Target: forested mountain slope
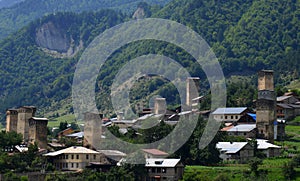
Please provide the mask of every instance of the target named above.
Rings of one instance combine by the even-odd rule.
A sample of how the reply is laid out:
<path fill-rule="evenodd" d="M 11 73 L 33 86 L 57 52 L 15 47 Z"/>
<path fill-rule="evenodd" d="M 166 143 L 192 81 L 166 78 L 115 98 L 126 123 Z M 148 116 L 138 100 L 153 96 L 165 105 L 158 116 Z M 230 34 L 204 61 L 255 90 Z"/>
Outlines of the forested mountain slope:
<path fill-rule="evenodd" d="M 15 4 L 14 6 L 8 8 L 0 9 L 0 39 L 2 39 L 11 33 L 16 31 L 30 22 L 45 15 L 60 12 L 74 12 L 95 11 L 108 8 L 110 9 L 114 9 L 118 11 L 122 11 L 124 13 L 133 13 L 137 6 L 142 0 L 24 0 L 23 2 Z M 150 0 L 146 3 L 153 5 L 164 5 L 171 0 Z M 2 0 L 4 4 L 8 0 Z M 1 0 L 0 3 L 1 6 Z"/>
<path fill-rule="evenodd" d="M 153 17 L 174 20 L 190 27 L 200 34 L 214 50 L 221 63 L 226 77 L 233 74 L 255 76 L 257 71 L 263 68 L 275 70 L 276 85 L 284 84 L 299 77 L 300 66 L 299 45 L 300 36 L 299 29 L 300 22 L 299 1 L 291 0 L 284 1 L 276 0 L 249 0 L 245 1 L 239 0 L 174 0 L 157 13 L 153 12 Z M 57 13 L 33 22 L 28 26 L 0 42 L 0 85 L 0 98 L 1 102 L 0 106 L 1 112 L 10 107 L 24 105 L 35 105 L 41 109 L 48 108 L 55 102 L 61 102 L 70 98 L 72 79 L 76 64 L 84 48 L 100 33 L 106 29 L 131 18 L 123 14 L 112 11 L 100 11 L 96 13 L 84 13 L 78 15 L 74 13 Z M 126 46 L 119 50 L 107 61 L 100 73 L 96 88 L 97 93 L 96 98 L 99 104 L 99 108 L 108 112 L 111 108 L 109 101 L 109 87 L 119 68 L 133 58 L 149 53 L 165 55 L 178 61 L 187 68 L 192 76 L 199 76 L 205 85 L 205 76 L 199 67 L 194 66 L 192 57 L 178 47 L 164 42 L 150 41 L 141 41 Z M 174 103 L 178 103 L 177 91 L 168 82 L 160 80 L 152 80 L 147 83 L 136 84 L 131 93 L 132 103 L 136 103 L 143 96 L 149 98 L 156 93 L 168 97 Z M 56 34 L 64 36 L 48 37 L 38 35 L 43 26 L 50 27 Z M 52 44 L 40 43 L 46 38 L 59 38 L 56 40 L 64 42 L 64 46 L 58 48 Z M 243 92 L 243 96 L 248 97 L 241 104 L 248 105 L 256 94 L 246 95 L 247 91 L 234 91 Z M 255 90 L 255 83 L 251 82 L 242 86 L 234 85 L 235 87 Z M 229 98 L 231 105 L 235 104 L 233 99 Z M 74 52 L 68 56 L 64 55 L 70 51 Z"/>

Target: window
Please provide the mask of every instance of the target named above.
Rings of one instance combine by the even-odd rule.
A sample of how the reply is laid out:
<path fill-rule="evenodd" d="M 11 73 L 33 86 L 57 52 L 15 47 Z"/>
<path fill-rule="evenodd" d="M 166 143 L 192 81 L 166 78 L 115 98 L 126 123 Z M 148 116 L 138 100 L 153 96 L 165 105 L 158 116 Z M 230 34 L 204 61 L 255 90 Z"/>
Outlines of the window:
<path fill-rule="evenodd" d="M 236 114 L 235 119 L 238 119 L 238 116 Z"/>
<path fill-rule="evenodd" d="M 86 158 L 87 159 L 89 159 L 89 155 L 87 153 Z"/>
<path fill-rule="evenodd" d="M 74 166 L 74 164 L 72 162 L 71 165 L 72 169 Z"/>
<path fill-rule="evenodd" d="M 94 153 L 93 157 L 94 155 L 94 160 L 96 160 L 96 155 Z"/>
<path fill-rule="evenodd" d="M 227 119 L 227 116 L 225 116 L 225 119 Z"/>
<path fill-rule="evenodd" d="M 79 155 L 76 155 L 76 159 L 79 159 Z"/>
<path fill-rule="evenodd" d="M 223 116 L 221 116 L 221 119 L 223 119 Z"/>
<path fill-rule="evenodd" d="M 155 173 L 155 168 L 152 168 L 152 173 Z"/>
<path fill-rule="evenodd" d="M 71 159 L 74 159 L 74 155 L 71 155 Z"/>
<path fill-rule="evenodd" d="M 161 168 L 157 168 L 157 173 L 161 173 Z"/>
<path fill-rule="evenodd" d="M 79 168 L 79 163 L 76 163 L 76 167 Z"/>
<path fill-rule="evenodd" d="M 233 116 L 231 116 L 231 119 L 233 119 Z"/>
<path fill-rule="evenodd" d="M 66 163 L 66 168 L 68 168 L 68 163 Z"/>
<path fill-rule="evenodd" d="M 167 169 L 166 168 L 162 168 L 162 173 L 167 173 Z"/>
<path fill-rule="evenodd" d="M 65 158 L 68 159 L 68 155 L 66 155 Z"/>

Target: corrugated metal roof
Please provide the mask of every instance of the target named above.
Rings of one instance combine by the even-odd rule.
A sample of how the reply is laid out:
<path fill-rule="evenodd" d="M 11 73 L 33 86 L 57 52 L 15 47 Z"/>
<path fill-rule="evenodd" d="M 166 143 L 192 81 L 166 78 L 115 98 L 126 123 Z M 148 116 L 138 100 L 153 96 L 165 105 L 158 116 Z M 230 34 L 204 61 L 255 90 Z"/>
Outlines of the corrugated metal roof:
<path fill-rule="evenodd" d="M 180 161 L 180 159 L 146 159 L 146 163 L 145 167 L 175 167 Z"/>
<path fill-rule="evenodd" d="M 99 152 L 83 147 L 79 146 L 73 146 L 71 147 L 57 151 L 48 153 L 46 154 L 43 155 L 45 156 L 57 156 L 63 154 L 99 154 Z"/>
<path fill-rule="evenodd" d="M 242 149 L 242 148 L 248 144 L 248 142 L 219 142 L 216 144 L 216 148 L 223 152 L 230 154 L 235 153 L 236 153 Z"/>
<path fill-rule="evenodd" d="M 238 125 L 226 131 L 231 132 L 249 132 L 256 128 L 256 124 L 240 124 L 242 125 Z"/>
<path fill-rule="evenodd" d="M 213 115 L 216 114 L 222 114 L 220 115 L 227 114 L 241 114 L 243 112 L 248 108 L 246 107 L 233 107 L 229 108 L 218 108 L 212 113 Z"/>

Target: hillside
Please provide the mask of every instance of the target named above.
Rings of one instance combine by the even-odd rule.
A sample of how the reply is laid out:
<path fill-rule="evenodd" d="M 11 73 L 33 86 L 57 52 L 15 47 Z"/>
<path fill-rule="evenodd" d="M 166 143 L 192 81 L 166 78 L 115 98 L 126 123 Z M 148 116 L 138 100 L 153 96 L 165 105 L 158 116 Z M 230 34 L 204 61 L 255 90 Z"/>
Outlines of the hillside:
<path fill-rule="evenodd" d="M 203 36 L 218 56 L 226 76 L 237 75 L 250 76 L 254 79 L 240 86 L 236 83 L 228 86 L 234 86 L 227 89 L 235 95 L 230 95 L 228 106 L 236 105 L 234 98 L 241 95 L 248 99 L 241 104 L 249 105 L 256 94 L 247 95 L 247 89 L 255 90 L 255 73 L 262 68 L 275 69 L 276 85 L 286 85 L 291 81 L 299 77 L 300 65 L 299 46 L 300 36 L 299 32 L 300 18 L 299 10 L 300 2 L 291 0 L 286 1 L 274 0 L 259 1 L 255 0 L 242 1 L 242 0 L 219 1 L 201 0 L 174 0 L 157 13 L 153 12 L 153 17 L 157 17 L 171 19 L 189 26 Z M 47 112 L 65 114 L 71 113 L 70 101 L 71 84 L 75 66 L 82 51 L 97 35 L 106 29 L 131 18 L 123 14 L 112 11 L 101 11 L 96 13 L 85 13 L 81 14 L 69 13 L 57 13 L 53 15 L 49 15 L 33 23 L 0 42 L 0 50 L 1 64 L 0 75 L 1 93 L 0 98 L 1 102 L 0 109 L 2 113 L 9 107 L 24 105 L 36 105 L 43 111 Z M 193 58 L 183 50 L 173 45 L 162 42 L 146 40 L 127 45 L 113 54 L 104 66 L 99 74 L 96 97 L 99 109 L 105 113 L 111 113 L 111 107 L 109 97 L 109 87 L 119 68 L 129 60 L 142 55 L 150 53 L 164 55 L 175 59 L 187 68 L 192 76 L 200 76 L 203 94 L 209 88 L 206 79 L 200 67 L 195 66 Z M 144 98 L 149 99 L 157 93 L 164 96 L 173 95 L 172 99 L 168 103 L 175 104 L 179 101 L 176 89 L 168 82 L 153 79 L 153 80 L 136 84 L 131 93 L 131 103 L 135 104 Z M 55 32 L 55 37 L 41 36 L 45 33 L 39 33 L 43 26 L 51 29 L 45 35 Z M 58 46 L 45 40 L 54 38 L 58 42 L 63 42 Z"/>
<path fill-rule="evenodd" d="M 121 12 L 132 14 L 136 8 L 138 4 L 142 0 L 124 0 L 120 1 L 114 0 L 77 0 L 25 0 L 24 2 L 18 3 L 13 6 L 6 8 L 0 10 L 0 39 L 2 39 L 8 35 L 18 30 L 32 21 L 40 18 L 45 15 L 60 12 L 76 12 L 76 13 L 88 11 L 96 11 L 102 9 L 114 9 Z M 171 0 L 151 0 L 146 3 L 153 5 L 164 5 Z M 2 4 L 7 6 L 16 2 L 20 2 L 21 1 L 2 0 L 0 3 L 0 9 Z"/>
<path fill-rule="evenodd" d="M 0 9 L 3 8 L 9 7 L 17 3 L 24 1 L 25 0 L 0 0 Z"/>

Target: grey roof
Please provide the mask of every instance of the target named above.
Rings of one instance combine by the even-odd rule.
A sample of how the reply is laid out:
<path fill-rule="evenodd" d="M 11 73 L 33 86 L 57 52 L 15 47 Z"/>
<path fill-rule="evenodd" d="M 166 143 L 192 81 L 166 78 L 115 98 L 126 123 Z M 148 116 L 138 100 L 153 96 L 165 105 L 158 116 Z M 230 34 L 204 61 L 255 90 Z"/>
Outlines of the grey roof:
<path fill-rule="evenodd" d="M 248 144 L 248 142 L 219 142 L 216 144 L 216 148 L 220 150 L 222 152 L 226 152 L 224 153 L 230 154 L 239 152 L 242 148 Z"/>
<path fill-rule="evenodd" d="M 287 99 L 293 96 L 280 96 L 278 97 L 277 98 L 278 103 L 279 102 Z"/>
<path fill-rule="evenodd" d="M 68 137 L 75 137 L 82 138 L 84 136 L 84 132 L 78 132 L 76 133 L 72 133 L 74 134 L 65 135 Z"/>
<path fill-rule="evenodd" d="M 277 106 L 287 109 L 292 109 L 292 106 L 291 108 L 289 104 L 277 104 Z"/>
<path fill-rule="evenodd" d="M 125 157 L 126 155 L 126 154 L 118 150 L 97 150 L 97 151 L 106 155 L 107 156 L 118 156 Z"/>
<path fill-rule="evenodd" d="M 240 114 L 246 110 L 248 108 L 246 107 L 231 107 L 229 108 L 218 108 L 212 113 L 213 115 L 216 114 L 214 115 L 219 114 L 223 115 L 226 114 Z"/>
<path fill-rule="evenodd" d="M 180 159 L 146 159 L 146 163 L 145 167 L 175 167 L 180 161 Z"/>
<path fill-rule="evenodd" d="M 238 125 L 233 127 L 226 131 L 231 132 L 249 132 L 256 128 L 256 124 L 240 124 L 242 125 Z"/>

